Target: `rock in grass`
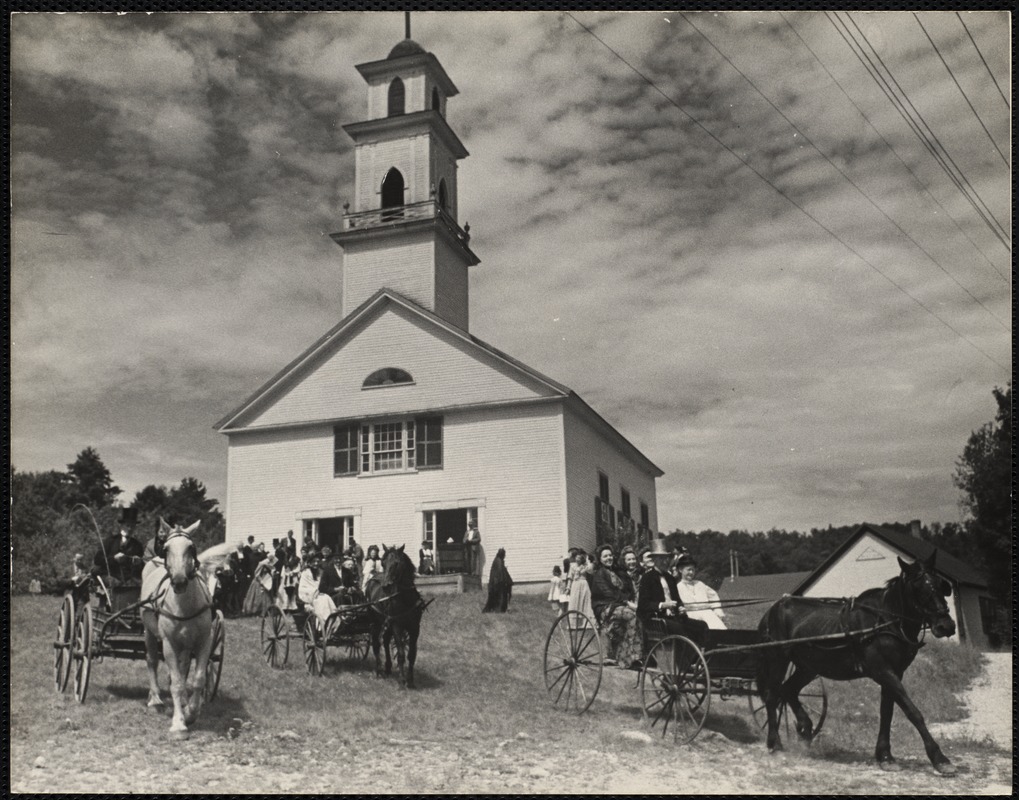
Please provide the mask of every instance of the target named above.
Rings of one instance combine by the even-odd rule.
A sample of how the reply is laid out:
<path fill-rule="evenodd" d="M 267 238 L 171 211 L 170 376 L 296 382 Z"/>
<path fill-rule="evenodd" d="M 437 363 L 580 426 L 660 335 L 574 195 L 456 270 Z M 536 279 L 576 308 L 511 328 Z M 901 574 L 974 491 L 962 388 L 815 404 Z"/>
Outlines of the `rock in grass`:
<path fill-rule="evenodd" d="M 515 738 L 519 740 L 524 740 L 529 739 L 532 737 L 530 735 L 525 732 L 519 732 L 516 736 Z"/>
<path fill-rule="evenodd" d="M 649 744 L 653 741 L 651 736 L 645 732 L 641 731 L 624 731 L 620 733 L 620 738 L 631 741 Z"/>
<path fill-rule="evenodd" d="M 533 778 L 546 778 L 550 776 L 550 772 L 546 769 L 537 766 L 530 769 L 529 776 Z"/>
<path fill-rule="evenodd" d="M 278 738 L 282 739 L 291 740 L 299 740 L 300 738 L 298 734 L 292 730 L 287 729 L 283 731 L 278 734 Z"/>
<path fill-rule="evenodd" d="M 40 769 L 45 767 L 45 758 L 40 755 L 34 760 L 33 764 L 34 768 L 38 768 Z"/>

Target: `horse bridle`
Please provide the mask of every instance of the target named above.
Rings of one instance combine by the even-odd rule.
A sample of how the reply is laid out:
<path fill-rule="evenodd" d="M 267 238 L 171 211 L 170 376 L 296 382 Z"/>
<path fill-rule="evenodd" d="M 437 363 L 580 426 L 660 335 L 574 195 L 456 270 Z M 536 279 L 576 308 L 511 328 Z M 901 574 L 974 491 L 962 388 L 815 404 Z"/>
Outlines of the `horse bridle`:
<path fill-rule="evenodd" d="M 186 616 L 177 615 L 160 608 L 156 604 L 164 599 L 169 591 L 169 586 L 160 593 L 164 585 L 170 581 L 170 575 L 169 568 L 164 558 L 164 567 L 165 573 L 149 601 L 152 606 L 152 611 L 157 617 L 161 614 L 171 619 L 179 621 L 187 621 L 195 618 L 207 611 L 212 611 L 213 607 L 211 600 L 207 600 L 206 604 L 193 614 Z M 180 528 L 172 530 L 163 543 L 164 547 L 172 539 L 179 537 L 184 537 L 190 542 L 193 550 L 194 545 L 192 538 Z M 189 582 L 198 578 L 200 563 L 195 553 L 194 562 L 195 570 L 193 574 L 188 577 Z"/>

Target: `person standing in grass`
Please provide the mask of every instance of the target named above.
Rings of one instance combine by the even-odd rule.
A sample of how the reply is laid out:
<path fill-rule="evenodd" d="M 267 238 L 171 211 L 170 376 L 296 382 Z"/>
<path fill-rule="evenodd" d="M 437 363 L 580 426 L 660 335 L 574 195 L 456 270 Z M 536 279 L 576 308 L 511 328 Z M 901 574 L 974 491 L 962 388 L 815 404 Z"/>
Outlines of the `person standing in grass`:
<path fill-rule="evenodd" d="M 563 585 L 562 570 L 557 564 L 553 569 L 548 598 L 553 610 L 558 616 L 561 612 L 562 583 Z"/>
<path fill-rule="evenodd" d="M 493 561 L 490 573 L 488 589 L 488 600 L 482 612 L 498 611 L 506 613 L 511 594 L 513 580 L 505 566 L 505 559 L 506 553 L 504 548 L 500 548 Z"/>
<path fill-rule="evenodd" d="M 593 566 L 589 561 L 586 553 L 579 549 L 575 556 L 574 565 L 570 567 L 568 598 L 568 610 L 582 613 L 594 621 L 594 611 L 591 600 L 589 576 Z"/>

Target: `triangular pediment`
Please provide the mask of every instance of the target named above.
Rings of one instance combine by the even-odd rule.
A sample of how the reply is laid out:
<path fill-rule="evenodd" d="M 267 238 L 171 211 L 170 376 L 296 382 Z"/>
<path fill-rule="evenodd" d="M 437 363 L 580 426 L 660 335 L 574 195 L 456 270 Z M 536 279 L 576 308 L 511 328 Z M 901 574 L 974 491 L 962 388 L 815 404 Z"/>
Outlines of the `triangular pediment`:
<path fill-rule="evenodd" d="M 216 426 L 222 431 L 307 424 L 322 421 L 417 413 L 427 411 L 520 402 L 567 395 L 568 390 L 478 340 L 396 293 L 384 289 L 335 327 Z M 412 381 L 365 388 L 364 382 L 372 372 L 391 367 L 409 374 Z"/>

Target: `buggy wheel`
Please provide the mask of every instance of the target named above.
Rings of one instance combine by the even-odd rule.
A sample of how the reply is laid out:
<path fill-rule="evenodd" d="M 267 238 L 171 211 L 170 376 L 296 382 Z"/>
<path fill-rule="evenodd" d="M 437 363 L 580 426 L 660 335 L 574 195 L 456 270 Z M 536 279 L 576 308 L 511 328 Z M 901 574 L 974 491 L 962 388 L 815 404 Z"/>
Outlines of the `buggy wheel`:
<path fill-rule="evenodd" d="M 305 663 L 310 675 L 321 676 L 323 672 L 326 654 L 326 638 L 318 631 L 317 618 L 314 614 L 309 614 L 303 630 L 303 638 Z"/>
<path fill-rule="evenodd" d="M 289 626 L 285 616 L 277 606 L 270 606 L 262 617 L 261 628 L 261 643 L 263 656 L 267 664 L 276 669 L 282 669 L 286 665 L 289 654 Z"/>
<path fill-rule="evenodd" d="M 582 714 L 590 707 L 599 689 L 603 670 L 601 644 L 597 628 L 593 620 L 580 612 L 570 611 L 558 617 L 550 630 L 546 640 L 544 652 L 544 684 L 553 704 L 567 711 Z"/>
<path fill-rule="evenodd" d="M 75 699 L 80 703 L 84 702 L 87 692 L 91 668 L 93 644 L 92 640 L 93 630 L 93 616 L 91 606 L 85 606 L 75 626 L 73 650 L 74 666 L 74 673 L 73 688 Z"/>
<path fill-rule="evenodd" d="M 212 625 L 212 636 L 213 642 L 207 667 L 204 697 L 205 702 L 210 702 L 216 697 L 221 675 L 225 650 L 225 633 L 224 616 L 222 610 L 217 610 Z"/>
<path fill-rule="evenodd" d="M 813 723 L 813 729 L 812 738 L 817 736 L 820 732 L 826 719 L 828 708 L 828 700 L 827 689 L 822 678 L 818 676 L 803 688 L 799 694 L 801 704 L 810 717 Z M 767 709 L 759 695 L 748 695 L 749 707 L 757 728 L 763 732 L 767 733 Z M 778 721 L 781 726 L 784 720 L 785 731 L 787 739 L 791 736 L 790 723 L 789 717 L 786 713 L 787 703 L 780 702 L 778 708 Z M 795 669 L 795 665 L 789 664 L 784 680 L 788 680 Z"/>
<path fill-rule="evenodd" d="M 55 640 L 53 644 L 54 648 L 54 679 L 56 692 L 61 693 L 65 690 L 71 673 L 72 657 L 72 641 L 74 632 L 75 620 L 74 602 L 71 594 L 66 594 L 63 599 L 59 614 Z"/>
<path fill-rule="evenodd" d="M 657 728 L 663 737 L 671 734 L 677 744 L 686 744 L 693 740 L 703 727 L 710 708 L 711 692 L 710 676 L 707 663 L 700 648 L 686 637 L 672 635 L 660 640 L 647 655 L 640 675 L 639 686 L 644 720 L 652 728 Z"/>
<path fill-rule="evenodd" d="M 347 654 L 348 658 L 353 661 L 361 661 L 367 659 L 370 649 L 369 638 L 364 636 L 355 636 L 350 641 Z"/>

